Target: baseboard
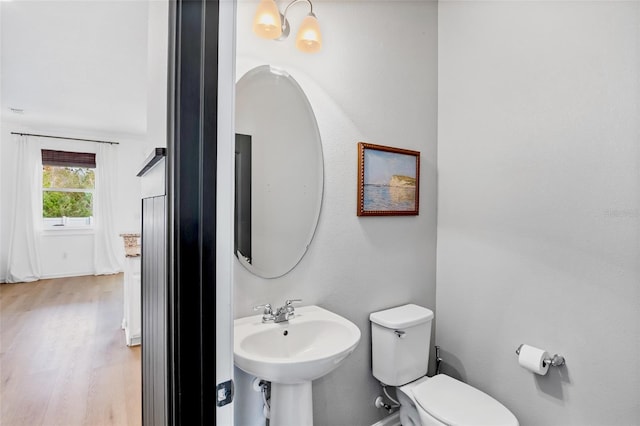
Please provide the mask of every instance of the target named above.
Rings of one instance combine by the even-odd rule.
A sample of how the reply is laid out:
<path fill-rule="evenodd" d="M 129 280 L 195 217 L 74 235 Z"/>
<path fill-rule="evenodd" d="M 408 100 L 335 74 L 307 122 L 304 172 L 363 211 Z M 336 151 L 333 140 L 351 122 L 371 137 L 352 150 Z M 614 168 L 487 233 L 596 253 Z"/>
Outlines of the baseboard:
<path fill-rule="evenodd" d="M 384 418 L 372 425 L 373 426 L 401 426 L 400 419 L 400 414 L 401 413 L 397 412 L 395 413 L 390 415 Z"/>
<path fill-rule="evenodd" d="M 93 272 L 79 272 L 77 273 L 64 273 L 50 274 L 42 275 L 40 279 L 52 279 L 63 278 L 72 277 L 85 276 L 94 275 Z"/>
<path fill-rule="evenodd" d="M 41 276 L 40 280 L 45 279 L 50 279 L 65 278 L 83 276 L 97 276 L 116 275 L 121 274 L 124 272 L 120 271 L 112 274 L 105 274 L 97 275 L 93 272 L 86 272 L 66 273 L 48 274 Z"/>
<path fill-rule="evenodd" d="M 86 276 L 90 276 L 94 275 L 93 272 L 79 272 L 77 273 L 68 273 L 48 274 L 42 275 L 38 280 L 65 278 L 70 277 Z M 0 279 L 0 283 L 3 284 L 7 281 L 3 278 L 4 279 Z M 32 282 L 36 282 L 34 281 L 29 281 Z"/>
<path fill-rule="evenodd" d="M 125 342 L 127 346 L 133 346 L 140 345 L 141 343 L 141 336 L 140 332 L 134 333 L 130 333 L 129 329 L 126 327 L 124 328 L 125 332 Z"/>
<path fill-rule="evenodd" d="M 38 280 L 53 279 L 64 278 L 84 276 L 95 276 L 94 272 L 77 272 L 73 273 L 66 273 L 48 274 L 42 275 Z M 5 278 L 0 279 L 0 284 L 6 283 Z M 122 271 L 111 274 L 108 275 L 115 275 L 123 273 Z"/>

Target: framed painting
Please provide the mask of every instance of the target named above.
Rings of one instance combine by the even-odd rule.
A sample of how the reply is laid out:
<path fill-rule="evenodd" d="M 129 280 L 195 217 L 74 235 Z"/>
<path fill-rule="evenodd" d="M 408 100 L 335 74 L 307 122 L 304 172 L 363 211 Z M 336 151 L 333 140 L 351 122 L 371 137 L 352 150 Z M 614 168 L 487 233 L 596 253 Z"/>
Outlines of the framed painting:
<path fill-rule="evenodd" d="M 366 216 L 419 215 L 419 184 L 420 152 L 391 147 L 358 142 L 358 201 L 357 216 Z"/>

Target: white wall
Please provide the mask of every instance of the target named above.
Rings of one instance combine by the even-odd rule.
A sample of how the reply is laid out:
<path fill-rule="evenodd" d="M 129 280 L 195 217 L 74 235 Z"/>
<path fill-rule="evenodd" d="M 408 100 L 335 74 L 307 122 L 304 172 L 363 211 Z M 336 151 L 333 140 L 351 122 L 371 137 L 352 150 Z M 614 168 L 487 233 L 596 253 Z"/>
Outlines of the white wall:
<path fill-rule="evenodd" d="M 140 232 L 141 209 L 140 194 L 140 179 L 135 176 L 144 158 L 143 143 L 144 136 L 82 131 L 66 128 L 54 128 L 50 126 L 17 124 L 4 121 L 1 128 L 0 141 L 0 181 L 2 185 L 0 192 L 0 272 L 0 279 L 5 280 L 10 232 L 13 210 L 11 206 L 15 191 L 15 177 L 17 164 L 15 162 L 15 139 L 11 132 L 22 132 L 94 139 L 118 141 L 118 171 L 116 216 L 115 229 L 118 234 L 125 233 Z M 44 278 L 93 274 L 93 234 L 67 230 L 45 232 L 41 239 L 42 273 Z M 88 152 L 95 151 L 96 143 L 47 139 L 41 139 L 52 149 L 82 150 Z"/>
<path fill-rule="evenodd" d="M 442 370 L 457 375 L 505 403 L 524 425 L 628 425 L 640 423 L 640 165 L 640 3 L 608 1 L 574 2 L 444 2 L 439 5 L 438 163 L 439 171 L 437 277 L 437 342 L 442 347 L 446 365 Z M 567 366 L 538 377 L 519 367 L 514 351 L 521 342 L 565 355 Z"/>
<path fill-rule="evenodd" d="M 116 232 L 140 232 L 140 179 L 135 176 L 145 156 L 144 142 L 147 129 L 146 97 L 148 18 L 147 9 L 156 9 L 155 2 L 83 2 L 62 0 L 42 2 L 1 2 L 2 18 L 2 80 L 0 146 L 0 278 L 5 277 L 15 171 L 15 144 L 10 132 L 17 131 L 119 141 L 119 171 Z M 43 273 L 47 276 L 61 276 L 93 273 L 93 235 L 71 235 L 61 232 L 42 239 L 43 249 Z M 95 145 L 57 141 L 59 148 L 95 149 Z M 24 108 L 24 115 L 11 114 L 8 107 Z"/>
<path fill-rule="evenodd" d="M 0 283 L 4 282 L 6 274 L 6 266 L 3 260 L 7 258 L 6 250 L 4 242 L 8 237 L 6 236 L 7 230 L 4 226 L 4 219 L 1 212 L 8 208 L 2 204 L 6 193 L 5 186 L 5 179 L 3 173 L 0 171 Z M 5 124 L 0 119 L 0 137 L 1 139 L 4 132 L 4 128 Z M 0 138 L 0 160 L 5 156 L 4 150 Z M 2 55 L 0 55 L 0 83 L 2 80 L 2 61 L 3 63 Z M 2 84 L 0 84 L 0 99 L 2 99 L 3 91 Z M 2 20 L 2 7 L 0 7 L 0 23 Z M 0 47 L 2 44 L 2 33 L 0 30 Z"/>
<path fill-rule="evenodd" d="M 319 425 L 369 425 L 388 414 L 374 407 L 374 399 L 382 390 L 371 373 L 369 312 L 410 302 L 435 309 L 436 147 L 436 83 L 437 3 L 431 2 L 397 1 L 370 2 L 316 2 L 313 7 L 323 31 L 324 49 L 316 55 L 303 54 L 294 48 L 294 33 L 283 43 L 259 39 L 251 32 L 251 23 L 257 2 L 241 2 L 238 8 L 237 79 L 253 66 L 268 64 L 286 69 L 304 90 L 316 114 L 323 145 L 325 171 L 323 204 L 317 231 L 306 255 L 294 270 L 279 279 L 266 280 L 250 275 L 237 261 L 235 270 L 234 309 L 236 318 L 255 314 L 251 306 L 261 303 L 282 304 L 286 298 L 302 298 L 305 304 L 318 304 L 353 321 L 362 331 L 359 347 L 339 369 L 314 382 L 314 422 Z M 357 145 L 360 141 L 421 151 L 420 215 L 412 217 L 357 217 Z M 291 7 L 292 34 L 307 10 L 302 4 Z M 256 408 L 241 398 L 235 398 L 236 413 Z M 238 372 L 239 383 L 248 383 Z"/>
<path fill-rule="evenodd" d="M 164 0 L 149 1 L 148 16 L 148 33 L 147 88 L 147 131 L 145 149 L 146 156 L 153 152 L 156 147 L 167 147 L 167 119 L 168 75 L 169 14 L 168 1 Z M 165 160 L 161 160 L 154 168 L 150 170 L 141 178 L 142 192 L 142 198 L 166 194 L 165 181 Z"/>
<path fill-rule="evenodd" d="M 0 28 L 3 43 L 1 48 L 3 89 L 0 114 L 3 119 L 29 124 L 35 123 L 72 128 L 117 130 L 137 134 L 146 132 L 146 108 L 147 14 L 148 4 L 157 1 L 105 1 L 47 0 L 43 1 L 1 1 L 2 17 Z M 9 112 L 9 107 L 25 109 L 25 115 L 14 115 Z"/>

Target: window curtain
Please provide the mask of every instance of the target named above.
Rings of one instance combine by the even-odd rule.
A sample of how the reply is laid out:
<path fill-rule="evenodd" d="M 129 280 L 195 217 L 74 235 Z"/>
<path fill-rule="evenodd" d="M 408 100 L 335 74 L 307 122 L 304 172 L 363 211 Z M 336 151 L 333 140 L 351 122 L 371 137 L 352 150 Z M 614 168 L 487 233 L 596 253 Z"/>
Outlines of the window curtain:
<path fill-rule="evenodd" d="M 16 157 L 16 182 L 13 209 L 13 219 L 9 247 L 6 282 L 12 283 L 36 281 L 40 279 L 42 272 L 39 238 L 39 233 L 42 222 L 42 195 L 41 191 L 42 169 L 40 147 L 38 143 L 23 135 L 15 135 L 17 144 Z"/>
<path fill-rule="evenodd" d="M 94 255 L 95 275 L 113 274 L 123 271 L 120 259 L 123 255 L 123 245 L 115 231 L 115 205 L 116 201 L 115 190 L 117 179 L 117 145 L 107 144 L 99 144 L 96 156 L 96 176 L 94 204 Z"/>

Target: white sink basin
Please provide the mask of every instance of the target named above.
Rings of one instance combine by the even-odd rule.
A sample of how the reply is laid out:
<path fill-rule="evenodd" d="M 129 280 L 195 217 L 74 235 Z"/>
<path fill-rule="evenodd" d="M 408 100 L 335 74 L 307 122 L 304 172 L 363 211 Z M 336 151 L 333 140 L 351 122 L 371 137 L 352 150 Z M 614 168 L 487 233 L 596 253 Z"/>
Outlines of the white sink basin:
<path fill-rule="evenodd" d="M 338 367 L 356 347 L 359 342 L 361 334 L 359 329 L 351 321 L 318 306 L 297 307 L 294 318 L 287 322 L 277 323 L 261 323 L 262 315 L 241 318 L 234 321 L 234 361 L 238 367 L 248 373 L 268 381 L 289 384 L 303 383 L 323 376 Z"/>
<path fill-rule="evenodd" d="M 347 319 L 318 306 L 312 305 L 296 308 L 295 317 L 287 322 L 277 323 L 262 323 L 262 314 L 234 320 L 234 362 L 237 367 L 254 376 L 271 382 L 271 426 L 291 425 L 312 425 L 311 381 L 327 374 L 337 368 L 355 349 L 360 341 L 361 333 L 357 326 Z"/>

